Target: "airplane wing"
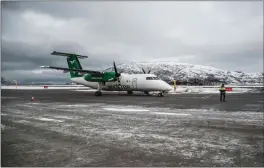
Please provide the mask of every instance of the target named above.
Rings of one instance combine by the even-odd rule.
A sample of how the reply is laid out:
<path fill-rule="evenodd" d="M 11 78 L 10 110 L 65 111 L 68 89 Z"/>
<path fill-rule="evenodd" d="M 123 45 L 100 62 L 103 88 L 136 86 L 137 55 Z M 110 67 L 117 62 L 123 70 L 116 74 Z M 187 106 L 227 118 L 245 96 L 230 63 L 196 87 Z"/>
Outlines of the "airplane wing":
<path fill-rule="evenodd" d="M 48 68 L 52 69 L 63 70 L 64 72 L 71 71 L 83 72 L 87 73 L 96 74 L 101 74 L 101 72 L 97 71 L 86 70 L 80 69 L 76 69 L 64 68 L 60 67 L 48 66 L 39 66 L 42 68 Z"/>

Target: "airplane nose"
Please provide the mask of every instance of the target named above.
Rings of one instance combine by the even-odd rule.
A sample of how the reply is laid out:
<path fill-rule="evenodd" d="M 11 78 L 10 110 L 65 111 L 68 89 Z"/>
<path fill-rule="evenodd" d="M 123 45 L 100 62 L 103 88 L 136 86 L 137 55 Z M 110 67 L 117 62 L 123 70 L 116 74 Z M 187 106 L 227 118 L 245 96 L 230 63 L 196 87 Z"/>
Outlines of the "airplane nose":
<path fill-rule="evenodd" d="M 164 82 L 163 87 L 163 88 L 165 91 L 169 91 L 173 89 L 168 83 Z"/>

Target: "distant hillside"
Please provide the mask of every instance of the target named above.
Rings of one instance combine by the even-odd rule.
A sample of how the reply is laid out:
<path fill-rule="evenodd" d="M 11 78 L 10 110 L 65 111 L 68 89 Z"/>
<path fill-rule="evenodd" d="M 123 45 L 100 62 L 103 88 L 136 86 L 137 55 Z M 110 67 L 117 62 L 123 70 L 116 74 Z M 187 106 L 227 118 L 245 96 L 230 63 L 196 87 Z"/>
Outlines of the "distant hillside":
<path fill-rule="evenodd" d="M 238 84 L 242 84 L 246 83 L 250 84 L 255 83 L 263 83 L 263 73 L 248 73 L 236 71 L 231 71 L 223 70 L 207 66 L 196 65 L 184 63 L 166 62 L 158 62 L 154 63 L 142 62 L 134 62 L 130 63 L 126 63 L 117 65 L 118 70 L 124 73 L 142 73 L 142 67 L 147 72 L 150 68 L 152 73 L 156 74 L 160 78 L 170 83 L 173 79 L 177 78 L 177 83 L 187 84 L 185 83 L 202 84 L 211 84 L 214 82 L 218 82 L 232 84 L 230 83 Z M 111 67 L 106 69 L 106 71 L 110 71 L 115 70 Z"/>
<path fill-rule="evenodd" d="M 12 81 L 7 80 L 3 77 L 1 77 L 1 85 L 15 85 L 15 82 L 10 82 Z"/>

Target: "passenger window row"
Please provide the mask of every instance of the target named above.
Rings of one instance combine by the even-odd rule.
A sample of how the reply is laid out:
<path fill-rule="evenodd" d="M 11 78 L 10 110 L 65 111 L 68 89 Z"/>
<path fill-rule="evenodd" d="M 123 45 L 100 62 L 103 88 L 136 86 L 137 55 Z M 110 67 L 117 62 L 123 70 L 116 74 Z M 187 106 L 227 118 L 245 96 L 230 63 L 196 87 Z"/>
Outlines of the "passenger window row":
<path fill-rule="evenodd" d="M 159 80 L 159 78 L 157 77 L 146 77 L 146 80 Z"/>

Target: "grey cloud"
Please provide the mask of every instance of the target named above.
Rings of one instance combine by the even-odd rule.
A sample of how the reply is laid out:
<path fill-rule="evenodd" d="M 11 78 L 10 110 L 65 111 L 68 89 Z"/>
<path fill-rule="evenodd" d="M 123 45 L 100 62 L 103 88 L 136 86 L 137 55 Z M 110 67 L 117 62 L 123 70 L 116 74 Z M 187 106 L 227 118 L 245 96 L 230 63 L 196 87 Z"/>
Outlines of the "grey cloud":
<path fill-rule="evenodd" d="M 113 60 L 119 63 L 133 61 L 174 61 L 213 66 L 229 70 L 241 69 L 247 71 L 262 71 L 263 61 L 263 2 L 148 2 L 49 2 L 2 2 L 2 72 L 14 69 L 26 70 L 31 68 L 35 69 L 44 64 L 60 66 L 67 66 L 65 57 L 49 56 L 52 51 L 73 52 L 89 56 L 89 58 L 81 61 L 84 68 L 100 70 L 112 65 Z"/>
<path fill-rule="evenodd" d="M 21 65 L 18 67 L 18 70 L 22 70 L 24 69 L 31 68 L 33 69 L 38 67 L 43 64 L 48 64 L 52 63 L 53 60 L 48 58 L 47 56 L 48 54 L 43 47 L 43 46 L 30 45 L 25 43 L 19 42 L 15 42 L 4 40 L 2 40 L 2 64 L 4 65 L 7 63 L 17 63 Z M 5 66 L 2 69 L 2 71 L 6 71 Z"/>
<path fill-rule="evenodd" d="M 92 55 L 86 52 L 80 52 L 85 50 L 81 47 L 73 43 L 55 44 L 52 48 L 44 48 L 44 44 L 40 45 L 32 45 L 20 42 L 14 42 L 10 41 L 2 40 L 2 71 L 13 69 L 21 70 L 30 69 L 35 69 L 42 65 L 49 65 L 67 67 L 66 58 L 67 57 L 55 56 L 49 54 L 54 51 L 70 52 L 77 51 L 76 54 L 88 55 L 88 60 L 81 60 L 83 67 L 87 67 L 96 68 L 103 63 L 107 60 L 102 61 L 96 57 L 107 57 L 107 55 L 103 56 L 103 55 L 97 56 L 99 55 Z M 109 61 L 111 59 L 106 59 Z"/>

